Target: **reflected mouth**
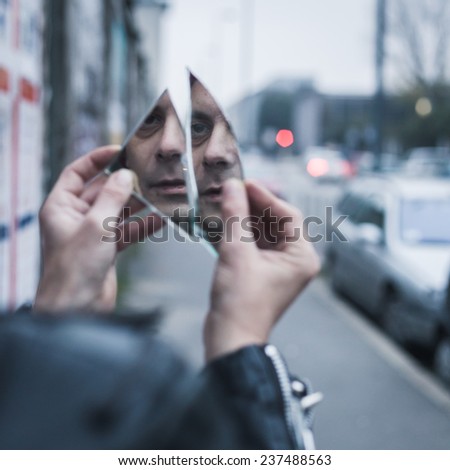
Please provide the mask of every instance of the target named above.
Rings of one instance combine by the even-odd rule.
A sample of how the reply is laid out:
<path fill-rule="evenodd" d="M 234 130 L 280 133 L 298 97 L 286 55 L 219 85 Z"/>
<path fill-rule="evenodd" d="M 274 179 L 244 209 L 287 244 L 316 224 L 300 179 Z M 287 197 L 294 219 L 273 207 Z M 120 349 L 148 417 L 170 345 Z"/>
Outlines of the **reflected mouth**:
<path fill-rule="evenodd" d="M 200 196 L 212 202 L 220 202 L 222 198 L 222 186 L 212 186 L 208 188 L 205 191 L 201 192 Z"/>
<path fill-rule="evenodd" d="M 185 181 L 181 179 L 167 179 L 159 182 L 150 186 L 152 188 L 156 188 L 157 192 L 165 195 L 186 195 L 186 188 Z"/>

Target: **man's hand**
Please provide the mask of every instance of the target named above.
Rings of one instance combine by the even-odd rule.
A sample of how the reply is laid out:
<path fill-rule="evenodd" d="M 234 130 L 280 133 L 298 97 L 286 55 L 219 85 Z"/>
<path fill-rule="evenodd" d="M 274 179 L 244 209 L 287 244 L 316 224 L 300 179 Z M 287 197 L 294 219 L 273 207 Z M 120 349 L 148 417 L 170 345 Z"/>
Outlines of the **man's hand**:
<path fill-rule="evenodd" d="M 109 177 L 103 176 L 89 184 L 86 184 L 106 167 L 120 150 L 119 146 L 108 146 L 97 149 L 80 158 L 65 168 L 40 211 L 40 222 L 43 256 L 43 270 L 34 306 L 37 311 L 56 311 L 70 308 L 74 309 L 108 311 L 115 307 L 117 288 L 115 261 L 117 252 L 124 248 L 119 231 L 115 240 L 111 241 L 111 233 L 104 228 L 105 218 L 118 216 L 129 199 L 133 188 L 133 173 L 125 169 L 117 171 Z M 161 228 L 161 219 L 152 217 L 145 221 L 147 234 Z M 130 240 L 137 241 L 137 237 L 142 235 L 142 227 L 134 223 L 130 235 Z M 103 236 L 108 237 L 108 242 L 102 241 Z"/>
<path fill-rule="evenodd" d="M 254 182 L 245 183 L 232 179 L 226 182 L 223 189 L 223 201 L 222 210 L 225 227 L 225 238 L 219 245 L 219 258 L 212 287 L 210 311 L 206 319 L 204 330 L 205 353 L 208 361 L 248 345 L 266 343 L 275 324 L 290 304 L 320 270 L 320 264 L 318 256 L 310 243 L 304 239 L 300 231 L 303 221 L 300 212 L 265 189 Z M 250 215 L 260 218 L 253 226 L 263 237 L 255 241 L 254 234 L 244 230 L 242 221 Z M 264 209 L 271 207 L 271 230 L 269 230 L 269 221 L 264 218 Z M 233 224 L 227 223 L 231 218 L 235 218 Z"/>

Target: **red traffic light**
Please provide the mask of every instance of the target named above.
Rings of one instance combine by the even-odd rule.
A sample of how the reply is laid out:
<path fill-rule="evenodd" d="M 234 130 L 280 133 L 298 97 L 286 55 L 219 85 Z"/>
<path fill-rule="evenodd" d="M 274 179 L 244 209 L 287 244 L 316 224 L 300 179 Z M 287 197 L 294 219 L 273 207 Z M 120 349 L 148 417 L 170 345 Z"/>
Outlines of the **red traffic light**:
<path fill-rule="evenodd" d="M 292 131 L 286 129 L 282 129 L 280 130 L 279 130 L 276 136 L 276 140 L 277 144 L 284 148 L 291 146 L 294 142 L 294 137 Z"/>

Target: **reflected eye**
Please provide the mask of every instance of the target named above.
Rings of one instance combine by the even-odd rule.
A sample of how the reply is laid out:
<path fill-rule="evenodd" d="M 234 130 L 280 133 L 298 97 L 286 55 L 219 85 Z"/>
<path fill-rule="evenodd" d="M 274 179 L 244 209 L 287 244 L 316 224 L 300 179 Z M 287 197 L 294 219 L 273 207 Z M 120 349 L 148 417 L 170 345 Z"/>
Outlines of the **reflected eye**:
<path fill-rule="evenodd" d="M 199 121 L 194 121 L 191 125 L 191 133 L 193 142 L 198 145 L 199 144 L 204 140 L 210 137 L 210 136 L 212 132 L 212 126 L 206 123 Z"/>
<path fill-rule="evenodd" d="M 158 130 L 164 125 L 164 121 L 163 117 L 156 113 L 150 113 L 146 118 L 143 123 L 137 131 L 137 135 L 142 138 L 146 138 L 150 136 Z"/>
<path fill-rule="evenodd" d="M 144 124 L 147 125 L 152 125 L 160 122 L 161 118 L 157 115 L 153 114 L 151 114 L 145 119 Z"/>

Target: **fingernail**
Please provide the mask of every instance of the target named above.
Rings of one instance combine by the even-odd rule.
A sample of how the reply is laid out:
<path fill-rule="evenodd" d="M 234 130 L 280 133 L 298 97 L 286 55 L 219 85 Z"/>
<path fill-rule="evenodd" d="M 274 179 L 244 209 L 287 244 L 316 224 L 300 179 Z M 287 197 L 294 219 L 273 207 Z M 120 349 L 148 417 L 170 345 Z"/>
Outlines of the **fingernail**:
<path fill-rule="evenodd" d="M 115 179 L 118 184 L 127 188 L 131 187 L 133 182 L 133 174 L 130 170 L 126 169 L 119 169 L 115 174 Z"/>

